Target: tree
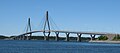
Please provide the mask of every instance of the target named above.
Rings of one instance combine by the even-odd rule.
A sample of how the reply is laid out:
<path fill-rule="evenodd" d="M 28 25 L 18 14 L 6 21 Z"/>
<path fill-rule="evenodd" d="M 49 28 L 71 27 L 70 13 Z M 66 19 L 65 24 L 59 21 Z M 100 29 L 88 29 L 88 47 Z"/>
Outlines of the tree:
<path fill-rule="evenodd" d="M 107 40 L 109 38 L 106 36 L 102 36 L 98 37 L 98 40 Z"/>

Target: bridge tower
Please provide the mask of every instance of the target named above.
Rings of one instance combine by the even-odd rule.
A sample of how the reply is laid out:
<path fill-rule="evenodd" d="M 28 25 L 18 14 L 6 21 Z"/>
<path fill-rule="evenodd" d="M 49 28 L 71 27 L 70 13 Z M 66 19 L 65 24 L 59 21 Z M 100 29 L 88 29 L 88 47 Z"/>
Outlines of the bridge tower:
<path fill-rule="evenodd" d="M 48 16 L 48 11 L 46 11 L 46 17 L 43 29 L 44 33 L 43 31 L 44 36 L 44 40 L 49 40 L 49 38 L 51 31 L 50 33 L 51 27 L 50 29 L 50 24 Z M 47 35 L 47 36 L 46 37 L 46 35 Z"/>
<path fill-rule="evenodd" d="M 29 32 L 31 32 L 32 31 L 30 18 L 28 20 L 27 30 L 26 28 L 26 33 Z M 26 37 L 27 40 L 31 40 L 32 33 L 28 35 Z"/>

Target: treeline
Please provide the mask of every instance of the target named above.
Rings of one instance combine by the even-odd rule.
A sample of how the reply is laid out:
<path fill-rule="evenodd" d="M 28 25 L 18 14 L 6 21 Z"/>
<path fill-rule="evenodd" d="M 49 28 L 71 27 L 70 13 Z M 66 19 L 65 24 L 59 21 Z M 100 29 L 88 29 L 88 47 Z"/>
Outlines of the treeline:
<path fill-rule="evenodd" d="M 106 36 L 100 36 L 99 35 L 98 40 L 108 40 L 108 37 Z"/>
<path fill-rule="evenodd" d="M 9 38 L 9 37 L 1 35 L 0 34 L 0 39 L 2 39 Z"/>
<path fill-rule="evenodd" d="M 100 36 L 99 35 L 98 40 L 108 40 L 109 38 L 108 37 L 104 35 L 105 36 Z M 112 40 L 119 41 L 120 39 L 120 35 L 117 34 L 116 36 L 115 34 Z"/>
<path fill-rule="evenodd" d="M 113 39 L 114 40 L 120 40 L 120 35 L 116 35 Z"/>

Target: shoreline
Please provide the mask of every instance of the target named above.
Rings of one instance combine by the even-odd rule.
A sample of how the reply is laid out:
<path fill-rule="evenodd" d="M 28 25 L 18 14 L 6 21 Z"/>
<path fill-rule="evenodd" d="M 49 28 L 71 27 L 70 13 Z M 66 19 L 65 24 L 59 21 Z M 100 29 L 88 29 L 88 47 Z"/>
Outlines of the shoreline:
<path fill-rule="evenodd" d="M 88 42 L 97 43 L 113 43 L 120 44 L 120 41 L 104 41 L 92 40 L 94 41 L 90 41 Z"/>

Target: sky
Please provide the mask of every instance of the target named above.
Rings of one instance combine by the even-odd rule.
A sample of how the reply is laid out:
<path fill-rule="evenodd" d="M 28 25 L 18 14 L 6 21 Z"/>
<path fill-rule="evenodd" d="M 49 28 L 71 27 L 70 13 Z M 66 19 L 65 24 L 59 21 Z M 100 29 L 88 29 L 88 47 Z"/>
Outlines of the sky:
<path fill-rule="evenodd" d="M 45 12 L 47 11 L 49 12 L 49 16 L 55 23 L 60 29 L 58 30 L 75 31 L 79 31 L 96 32 L 102 32 L 115 33 L 119 33 L 120 35 L 120 4 L 120 0 L 0 0 L 0 35 L 9 35 L 7 36 L 13 35 L 17 35 L 25 32 L 25 29 L 27 25 L 27 21 L 29 17 L 31 18 L 31 22 L 32 30 L 41 30 L 41 24 L 43 20 L 41 19 L 45 18 Z"/>

